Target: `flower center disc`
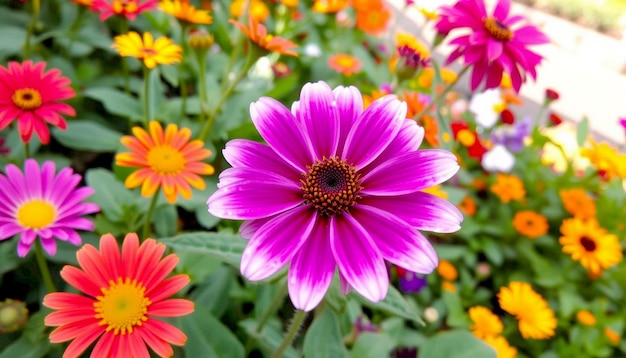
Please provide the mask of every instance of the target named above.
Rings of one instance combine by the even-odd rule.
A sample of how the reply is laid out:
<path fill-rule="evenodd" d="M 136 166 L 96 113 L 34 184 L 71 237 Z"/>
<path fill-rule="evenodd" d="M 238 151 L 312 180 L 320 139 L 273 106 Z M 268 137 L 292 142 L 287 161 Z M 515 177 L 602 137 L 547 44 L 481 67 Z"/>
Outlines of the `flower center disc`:
<path fill-rule="evenodd" d="M 24 110 L 32 110 L 40 107 L 42 103 L 42 98 L 40 92 L 34 89 L 30 88 L 23 88 L 15 91 L 12 96 L 12 100 L 15 105 L 20 108 Z"/>
<path fill-rule="evenodd" d="M 301 188 L 306 203 L 312 205 L 321 215 L 330 216 L 347 210 L 352 206 L 356 204 L 360 198 L 359 193 L 362 189 L 360 178 L 356 171 L 356 167 L 348 164 L 347 162 L 336 157 L 322 159 L 311 166 L 307 166 L 308 171 L 301 181 L 302 185 Z"/>
<path fill-rule="evenodd" d="M 115 14 L 121 14 L 125 12 L 128 13 L 132 13 L 137 12 L 138 8 L 137 4 L 135 2 L 131 2 L 127 0 L 114 0 L 112 4 L 112 8 Z"/>
<path fill-rule="evenodd" d="M 488 18 L 484 23 L 484 27 L 491 36 L 493 38 L 498 41 L 505 42 L 510 41 L 513 37 L 513 32 L 505 25 L 496 19 L 494 18 Z"/>
<path fill-rule="evenodd" d="M 48 226 L 53 223 L 56 218 L 56 209 L 49 203 L 42 200 L 33 200 L 24 204 L 18 209 L 16 217 L 20 226 L 32 229 L 40 229 Z"/>
<path fill-rule="evenodd" d="M 97 297 L 97 300 L 94 304 L 95 318 L 100 320 L 99 325 L 106 326 L 106 332 L 113 330 L 115 335 L 120 334 L 132 333 L 135 326 L 141 326 L 147 319 L 147 307 L 152 303 L 145 295 L 145 287 L 141 284 L 134 280 L 118 278 L 117 282 L 109 281 L 109 288 L 102 288 L 103 295 Z"/>
<path fill-rule="evenodd" d="M 148 154 L 147 159 L 148 163 L 153 170 L 159 174 L 164 175 L 175 175 L 179 173 L 184 169 L 186 161 L 180 151 L 170 146 L 159 146 L 152 148 Z"/>
<path fill-rule="evenodd" d="M 591 252 L 595 251 L 597 246 L 594 240 L 589 238 L 585 236 L 584 236 L 580 238 L 580 243 L 587 252 Z"/>

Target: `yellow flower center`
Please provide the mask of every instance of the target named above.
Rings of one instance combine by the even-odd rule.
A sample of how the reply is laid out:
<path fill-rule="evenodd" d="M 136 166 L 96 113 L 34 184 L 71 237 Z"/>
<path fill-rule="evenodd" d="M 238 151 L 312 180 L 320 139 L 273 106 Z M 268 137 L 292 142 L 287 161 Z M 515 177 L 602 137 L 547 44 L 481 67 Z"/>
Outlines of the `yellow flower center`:
<path fill-rule="evenodd" d="M 353 67 L 355 63 L 354 59 L 350 57 L 346 56 L 342 56 L 337 59 L 337 64 L 341 67 L 347 69 L 349 69 Z"/>
<path fill-rule="evenodd" d="M 147 160 L 151 168 L 160 175 L 175 175 L 179 173 L 184 169 L 186 161 L 180 151 L 170 146 L 158 146 L 151 149 L 147 156 Z"/>
<path fill-rule="evenodd" d="M 489 18 L 484 21 L 484 27 L 486 31 L 490 34 L 492 38 L 499 41 L 504 42 L 510 41 L 513 37 L 513 32 L 505 25 L 498 20 L 494 18 Z"/>
<path fill-rule="evenodd" d="M 359 191 L 362 189 L 360 177 L 355 167 L 342 160 L 337 157 L 332 157 L 317 162 L 312 165 L 307 167 L 308 171 L 301 180 L 303 196 L 307 204 L 311 205 L 322 215 L 329 216 L 346 211 L 360 199 Z"/>
<path fill-rule="evenodd" d="M 466 147 L 469 147 L 475 144 L 476 138 L 472 131 L 465 129 L 461 129 L 457 134 L 457 138 L 460 143 Z"/>
<path fill-rule="evenodd" d="M 113 330 L 115 335 L 120 334 L 133 333 L 134 326 L 141 326 L 147 319 L 147 309 L 151 302 L 145 295 L 145 287 L 140 283 L 134 280 L 118 278 L 117 282 L 109 281 L 109 288 L 101 288 L 102 296 L 98 296 L 97 300 L 94 304 L 95 318 L 100 319 L 99 326 L 106 326 L 106 332 Z"/>
<path fill-rule="evenodd" d="M 15 91 L 12 97 L 13 103 L 18 107 L 25 110 L 32 110 L 40 107 L 42 103 L 42 98 L 40 92 L 35 89 L 31 88 L 23 88 Z"/>
<path fill-rule="evenodd" d="M 53 205 L 43 200 L 34 200 L 27 202 L 20 207 L 17 212 L 17 220 L 20 226 L 32 229 L 40 229 L 48 226 L 54 222 L 56 218 L 56 211 Z"/>
<path fill-rule="evenodd" d="M 114 0 L 112 4 L 112 8 L 114 12 L 114 13 L 118 14 L 127 13 L 132 13 L 137 12 L 138 8 L 137 4 L 134 2 L 130 2 L 126 0 Z"/>

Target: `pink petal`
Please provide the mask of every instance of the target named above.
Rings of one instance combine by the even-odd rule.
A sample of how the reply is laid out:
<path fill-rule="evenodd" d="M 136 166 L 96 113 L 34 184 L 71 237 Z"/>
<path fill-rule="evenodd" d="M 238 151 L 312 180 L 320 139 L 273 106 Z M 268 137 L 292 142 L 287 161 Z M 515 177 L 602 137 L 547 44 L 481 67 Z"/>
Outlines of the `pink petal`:
<path fill-rule="evenodd" d="M 363 100 L 360 92 L 356 87 L 352 86 L 347 87 L 339 86 L 333 90 L 335 98 L 336 104 L 339 114 L 339 119 L 340 127 L 338 141 L 338 150 L 337 155 L 342 156 L 343 150 L 348 134 L 354 124 L 360 116 L 363 111 Z"/>
<path fill-rule="evenodd" d="M 315 159 L 319 161 L 336 155 L 340 128 L 338 113 L 333 93 L 329 86 L 324 82 L 306 83 L 301 91 L 297 119 L 302 123 L 307 135 L 314 149 Z"/>

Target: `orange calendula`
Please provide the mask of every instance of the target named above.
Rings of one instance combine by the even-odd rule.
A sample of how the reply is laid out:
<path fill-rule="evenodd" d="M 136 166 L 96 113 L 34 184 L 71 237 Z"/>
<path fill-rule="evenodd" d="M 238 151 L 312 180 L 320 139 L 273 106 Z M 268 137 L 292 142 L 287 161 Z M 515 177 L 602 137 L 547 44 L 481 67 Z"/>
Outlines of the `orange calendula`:
<path fill-rule="evenodd" d="M 252 17 L 249 17 L 249 27 L 247 27 L 241 23 L 231 19 L 229 22 L 235 25 L 257 46 L 263 50 L 271 52 L 274 52 L 286 55 L 298 57 L 298 53 L 290 49 L 298 47 L 295 43 L 281 37 L 271 35 L 267 33 L 267 28 Z"/>
<path fill-rule="evenodd" d="M 512 200 L 516 200 L 519 201 L 525 197 L 526 193 L 523 183 L 519 178 L 514 175 L 505 174 L 499 173 L 497 176 L 496 183 L 492 184 L 490 187 L 491 192 L 497 195 L 500 199 L 502 203 L 508 203 Z"/>
<path fill-rule="evenodd" d="M 489 309 L 482 306 L 474 306 L 469 309 L 468 312 L 472 324 L 470 328 L 473 334 L 479 338 L 483 339 L 487 337 L 499 336 L 503 330 L 503 324 L 500 318 Z"/>
<path fill-rule="evenodd" d="M 567 212 L 576 217 L 579 217 L 583 219 L 588 219 L 595 218 L 596 214 L 596 206 L 594 200 L 588 196 L 585 190 L 580 188 L 576 188 L 572 189 L 561 189 L 559 192 L 564 207 Z"/>
<path fill-rule="evenodd" d="M 205 189 L 206 185 L 204 180 L 199 176 L 214 174 L 214 168 L 210 165 L 201 161 L 211 156 L 211 151 L 204 148 L 204 143 L 199 140 L 190 140 L 192 134 L 190 129 L 186 128 L 179 129 L 176 124 L 168 124 L 164 131 L 160 123 L 152 120 L 149 124 L 149 132 L 140 127 L 135 127 L 131 130 L 135 136 L 123 136 L 120 142 L 132 151 L 121 153 L 116 156 L 116 165 L 126 167 L 141 167 L 128 176 L 125 182 L 126 187 L 131 188 L 142 187 L 141 192 L 144 197 L 152 197 L 161 187 L 168 202 L 175 203 L 179 193 L 184 199 L 190 199 L 192 195 L 191 187 L 201 190 Z"/>
<path fill-rule="evenodd" d="M 450 281 L 454 281 L 458 278 L 458 274 L 457 270 L 454 266 L 453 264 L 446 260 L 440 260 L 438 265 L 437 268 L 437 272 L 440 276 L 446 280 Z"/>
<path fill-rule="evenodd" d="M 387 30 L 387 26 L 391 17 L 391 11 L 385 3 L 381 1 L 375 1 L 372 7 L 369 7 L 365 9 L 357 9 L 356 14 L 356 27 L 366 33 L 373 35 L 378 34 Z"/>
<path fill-rule="evenodd" d="M 269 9 L 263 1 L 259 0 L 236 0 L 231 3 L 230 8 L 231 15 L 236 18 L 238 18 L 246 13 L 246 7 L 249 7 L 248 11 L 249 15 L 248 16 L 259 22 L 265 21 L 268 17 L 270 13 Z"/>
<path fill-rule="evenodd" d="M 515 215 L 513 219 L 513 225 L 517 231 L 519 233 L 529 238 L 534 239 L 547 233 L 549 227 L 547 219 L 542 215 L 536 212 L 528 210 L 518 211 Z"/>
<path fill-rule="evenodd" d="M 514 315 L 518 321 L 518 327 L 523 338 L 528 339 L 547 339 L 554 336 L 557 322 L 554 312 L 548 305 L 547 301 L 526 282 L 512 281 L 508 286 L 502 287 L 497 295 L 499 302 L 501 308 L 510 314 Z"/>
<path fill-rule="evenodd" d="M 329 67 L 342 74 L 346 76 L 349 76 L 360 71 L 362 66 L 361 61 L 355 57 L 347 54 L 336 54 L 329 57 L 328 63 Z"/>
<path fill-rule="evenodd" d="M 162 0 L 159 6 L 162 11 L 175 17 L 182 22 L 196 24 L 211 24 L 212 18 L 208 10 L 199 9 L 194 6 L 187 0 Z"/>
<path fill-rule="evenodd" d="M 323 13 L 335 13 L 340 11 L 344 9 L 348 6 L 349 2 L 348 0 L 315 0 L 312 9 L 314 12 Z"/>

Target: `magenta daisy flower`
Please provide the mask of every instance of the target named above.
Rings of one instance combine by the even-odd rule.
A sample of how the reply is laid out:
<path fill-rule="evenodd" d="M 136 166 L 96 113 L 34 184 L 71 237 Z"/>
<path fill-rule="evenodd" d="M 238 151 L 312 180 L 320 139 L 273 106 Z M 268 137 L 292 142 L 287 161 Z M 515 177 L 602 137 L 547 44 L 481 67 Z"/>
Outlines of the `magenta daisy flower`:
<path fill-rule="evenodd" d="M 67 124 L 61 114 L 75 116 L 77 112 L 69 105 L 59 101 L 75 97 L 75 92 L 70 86 L 70 80 L 62 76 L 60 70 L 54 69 L 44 72 L 46 62 L 39 62 L 35 64 L 30 60 L 22 63 L 10 62 L 7 68 L 0 66 L 0 131 L 6 127 L 16 119 L 22 142 L 29 142 L 35 131 L 44 145 L 50 141 L 50 134 L 46 123 L 65 129 Z"/>
<path fill-rule="evenodd" d="M 299 102 L 294 103 L 291 111 L 272 98 L 262 97 L 250 107 L 252 121 L 268 145 L 242 139 L 230 141 L 222 153 L 232 167 L 222 172 L 217 190 L 208 200 L 209 213 L 227 219 L 246 220 L 240 230 L 242 237 L 250 239 L 241 258 L 241 273 L 251 281 L 267 279 L 289 263 L 288 284 L 290 296 L 295 308 L 310 311 L 321 301 L 331 282 L 337 266 L 345 291 L 352 288 L 370 301 L 381 301 L 386 295 L 389 283 L 385 260 L 418 273 L 428 274 L 438 265 L 438 258 L 432 246 L 417 229 L 451 233 L 459 229 L 462 216 L 454 206 L 444 200 L 420 190 L 445 181 L 454 175 L 459 167 L 453 154 L 444 150 L 418 150 L 425 132 L 413 121 L 406 119 L 407 106 L 392 94 L 376 100 L 364 111 L 361 93 L 354 87 L 338 87 L 333 92 L 325 82 L 304 85 Z"/>
<path fill-rule="evenodd" d="M 64 168 L 57 175 L 54 162 L 48 160 L 41 166 L 33 159 L 28 159 L 25 164 L 25 169 L 23 173 L 17 166 L 10 164 L 5 167 L 6 176 L 0 173 L 0 233 L 0 240 L 8 239 L 19 233 L 21 234 L 17 250 L 18 256 L 22 257 L 26 256 L 36 238 L 39 237 L 43 247 L 50 256 L 55 255 L 57 246 L 54 238 L 80 246 L 81 238 L 75 230 L 94 230 L 94 224 L 89 220 L 80 216 L 98 212 L 99 208 L 96 204 L 81 202 L 93 193 L 93 189 L 89 187 L 76 188 L 81 180 L 81 176 L 73 173 L 72 168 Z"/>
<path fill-rule="evenodd" d="M 509 16 L 511 0 L 498 0 L 493 13 L 488 16 L 484 0 L 460 0 L 452 6 L 445 6 L 441 8 L 440 18 L 436 26 L 438 32 L 446 35 L 453 30 L 460 30 L 460 34 L 449 42 L 456 47 L 447 59 L 448 64 L 462 56 L 465 64 L 473 66 L 471 80 L 471 89 L 475 90 L 484 80 L 486 89 L 498 87 L 501 83 L 503 72 L 510 76 L 514 89 L 519 92 L 521 85 L 526 79 L 527 73 L 536 80 L 536 72 L 535 67 L 542 61 L 542 56 L 528 49 L 530 45 L 544 44 L 550 41 L 539 29 L 532 25 L 524 23 L 524 17 L 517 15 Z"/>

